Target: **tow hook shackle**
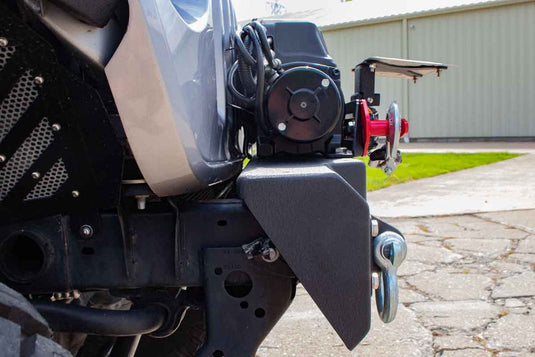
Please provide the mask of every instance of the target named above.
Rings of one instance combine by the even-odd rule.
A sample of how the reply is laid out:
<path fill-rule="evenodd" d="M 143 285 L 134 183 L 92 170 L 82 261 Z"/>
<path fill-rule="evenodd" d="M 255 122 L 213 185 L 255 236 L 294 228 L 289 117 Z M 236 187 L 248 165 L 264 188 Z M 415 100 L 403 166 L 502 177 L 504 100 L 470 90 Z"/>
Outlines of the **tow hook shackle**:
<path fill-rule="evenodd" d="M 373 242 L 373 254 L 375 263 L 381 270 L 378 287 L 376 291 L 376 303 L 378 312 L 380 317 L 383 322 L 388 323 L 393 321 L 396 315 L 399 301 L 399 292 L 397 278 L 397 269 L 405 259 L 407 252 L 407 246 L 405 240 L 397 233 L 391 231 L 387 231 L 378 235 Z"/>

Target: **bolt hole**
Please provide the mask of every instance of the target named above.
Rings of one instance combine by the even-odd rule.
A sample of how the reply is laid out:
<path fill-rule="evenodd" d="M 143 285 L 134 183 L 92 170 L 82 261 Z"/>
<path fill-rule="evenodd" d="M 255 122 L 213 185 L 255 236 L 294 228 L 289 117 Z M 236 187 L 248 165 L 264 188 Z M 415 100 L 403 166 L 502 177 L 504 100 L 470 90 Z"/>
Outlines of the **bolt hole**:
<path fill-rule="evenodd" d="M 216 268 L 215 267 L 214 273 L 217 275 L 221 275 L 223 271 L 222 268 L 218 268 L 220 267 Z"/>
<path fill-rule="evenodd" d="M 247 301 L 243 301 L 240 303 L 240 307 L 243 309 L 247 309 L 248 308 L 248 304 Z"/>
<path fill-rule="evenodd" d="M 217 220 L 217 225 L 222 227 L 227 225 L 228 222 L 225 220 L 219 220 L 218 222 Z"/>
<path fill-rule="evenodd" d="M 90 247 L 83 247 L 81 253 L 84 255 L 94 255 L 95 251 L 94 248 Z"/>
<path fill-rule="evenodd" d="M 255 311 L 255 316 L 259 318 L 263 318 L 265 315 L 265 310 L 261 308 L 257 308 Z"/>
<path fill-rule="evenodd" d="M 213 357 L 224 357 L 224 355 L 223 351 L 219 350 L 217 350 L 213 352 Z"/>
<path fill-rule="evenodd" d="M 232 271 L 226 278 L 224 284 L 225 288 L 227 292 L 230 296 L 238 298 L 242 298 L 248 295 L 252 289 L 252 281 L 249 275 L 242 271 Z"/>

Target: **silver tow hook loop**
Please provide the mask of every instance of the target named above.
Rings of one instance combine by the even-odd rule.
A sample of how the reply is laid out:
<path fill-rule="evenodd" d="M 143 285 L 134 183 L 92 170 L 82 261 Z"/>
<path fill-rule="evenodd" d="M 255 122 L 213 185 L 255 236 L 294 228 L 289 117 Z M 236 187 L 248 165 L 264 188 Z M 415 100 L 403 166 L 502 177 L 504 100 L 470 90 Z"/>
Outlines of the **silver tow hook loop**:
<path fill-rule="evenodd" d="M 399 293 L 397 279 L 397 269 L 404 260 L 407 252 L 407 246 L 405 240 L 397 233 L 390 231 L 386 231 L 377 236 L 373 242 L 374 256 L 374 260 L 381 270 L 381 274 L 379 274 L 379 283 L 376 292 L 376 303 L 379 315 L 382 321 L 386 323 L 392 322 L 396 316 L 399 299 Z"/>

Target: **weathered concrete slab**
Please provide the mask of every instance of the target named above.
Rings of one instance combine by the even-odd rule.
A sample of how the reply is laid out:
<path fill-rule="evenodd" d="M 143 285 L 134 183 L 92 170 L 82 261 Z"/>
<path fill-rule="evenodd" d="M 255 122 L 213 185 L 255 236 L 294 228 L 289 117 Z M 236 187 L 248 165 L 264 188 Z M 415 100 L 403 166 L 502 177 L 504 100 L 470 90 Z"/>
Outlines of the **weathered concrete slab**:
<path fill-rule="evenodd" d="M 445 244 L 454 251 L 468 252 L 471 254 L 482 257 L 495 257 L 506 253 L 511 245 L 511 241 L 506 239 L 475 239 L 463 238 L 459 239 L 455 238 L 456 239 L 446 239 Z"/>
<path fill-rule="evenodd" d="M 529 234 L 524 231 L 516 229 L 513 227 L 490 221 L 471 215 L 463 215 L 461 216 L 452 216 L 432 218 L 422 218 L 418 220 L 426 226 L 429 232 L 435 236 L 442 238 L 487 239 L 523 239 Z"/>
<path fill-rule="evenodd" d="M 441 329 L 470 330 L 483 327 L 488 323 L 499 316 L 500 312 L 500 308 L 491 303 L 484 301 L 472 300 L 470 301 L 457 301 L 425 302 L 415 303 L 410 306 L 417 314 L 426 327 L 433 329 Z"/>
<path fill-rule="evenodd" d="M 444 357 L 489 357 L 493 355 L 489 352 L 482 349 L 477 349 L 469 348 L 467 349 L 451 350 L 447 350 L 442 353 L 441 356 Z"/>
<path fill-rule="evenodd" d="M 488 347 L 494 349 L 501 350 L 505 349 L 514 350 L 522 350 L 535 348 L 535 314 L 529 314 L 521 315 L 517 314 L 508 314 L 489 326 L 483 335 L 488 339 Z"/>
<path fill-rule="evenodd" d="M 433 347 L 438 351 L 450 350 L 477 349 L 481 349 L 482 346 L 474 336 L 467 335 L 461 334 L 456 334 L 454 335 L 441 335 L 437 336 L 434 340 Z"/>
<path fill-rule="evenodd" d="M 410 264 L 402 264 L 400 268 L 398 270 L 398 276 L 402 277 L 407 276 L 409 276 L 421 273 L 426 271 L 430 271 L 436 269 L 436 265 L 426 264 L 416 261 Z"/>
<path fill-rule="evenodd" d="M 535 235 L 532 235 L 527 237 L 519 243 L 518 247 L 516 248 L 515 252 L 520 253 L 535 254 Z"/>
<path fill-rule="evenodd" d="M 508 226 L 511 226 L 531 232 L 535 233 L 535 210 L 526 210 L 522 211 L 513 211 L 491 212 L 486 213 L 478 214 L 478 216 L 501 223 Z"/>
<path fill-rule="evenodd" d="M 407 260 L 420 262 L 427 264 L 443 264 L 452 263 L 462 258 L 463 256 L 441 247 L 439 248 L 409 243 L 408 246 Z"/>
<path fill-rule="evenodd" d="M 498 286 L 494 288 L 492 293 L 492 297 L 496 299 L 498 298 L 515 297 L 535 296 L 535 272 L 526 272 L 510 277 L 506 278 L 498 282 Z"/>
<path fill-rule="evenodd" d="M 441 271 L 439 272 L 426 272 L 405 278 L 409 284 L 429 296 L 434 296 L 444 300 L 484 300 L 490 295 L 490 288 L 493 283 L 492 279 L 486 276 L 480 274 L 446 273 Z"/>

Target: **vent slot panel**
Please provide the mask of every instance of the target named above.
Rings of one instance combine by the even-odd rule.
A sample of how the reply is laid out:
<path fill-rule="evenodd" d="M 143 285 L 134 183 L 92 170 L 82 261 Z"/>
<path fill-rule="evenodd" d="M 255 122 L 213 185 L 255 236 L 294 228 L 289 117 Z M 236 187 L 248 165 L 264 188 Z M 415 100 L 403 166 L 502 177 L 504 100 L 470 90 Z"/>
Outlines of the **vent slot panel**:
<path fill-rule="evenodd" d="M 31 104 L 38 96 L 38 91 L 33 79 L 34 79 L 32 75 L 31 70 L 27 70 L 19 79 L 11 90 L 8 96 L 0 103 L 0 143 L 25 112 Z"/>
<path fill-rule="evenodd" d="M 62 159 L 59 159 L 50 169 L 28 195 L 26 196 L 25 201 L 37 199 L 46 198 L 53 196 L 60 187 L 66 182 L 69 177 L 66 168 Z"/>
<path fill-rule="evenodd" d="M 52 142 L 54 138 L 53 133 L 47 118 L 43 118 L 9 160 L 0 171 L 0 200 L 4 199 L 10 191 L 22 177 L 31 166 L 41 155 Z"/>

